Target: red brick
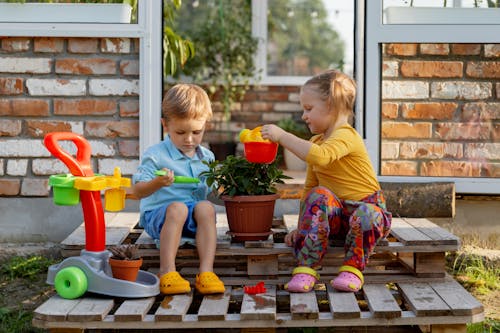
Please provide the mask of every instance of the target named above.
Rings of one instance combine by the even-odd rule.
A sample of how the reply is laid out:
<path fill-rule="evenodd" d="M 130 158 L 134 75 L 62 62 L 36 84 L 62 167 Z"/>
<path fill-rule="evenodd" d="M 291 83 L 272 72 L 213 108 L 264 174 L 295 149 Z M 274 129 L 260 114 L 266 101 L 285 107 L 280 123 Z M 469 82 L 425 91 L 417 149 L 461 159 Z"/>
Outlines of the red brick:
<path fill-rule="evenodd" d="M 413 43 L 408 43 L 404 44 L 400 43 L 394 44 L 396 43 L 389 43 L 391 44 L 386 44 L 385 50 L 387 55 L 404 56 L 413 56 L 417 54 L 417 44 Z"/>
<path fill-rule="evenodd" d="M 432 124 L 428 123 L 414 123 L 416 124 L 405 122 L 400 123 L 396 122 L 382 122 L 382 138 L 393 138 L 391 139 L 400 138 L 430 138 L 431 134 Z"/>
<path fill-rule="evenodd" d="M 21 183 L 20 179 L 7 179 L 3 178 L 1 179 L 0 180 L 0 195 L 3 196 L 14 196 L 18 195 L 20 191 L 20 187 Z"/>
<path fill-rule="evenodd" d="M 421 176 L 436 177 L 480 177 L 481 173 L 481 164 L 479 163 L 459 161 L 432 161 L 428 162 L 423 162 L 421 166 Z"/>
<path fill-rule="evenodd" d="M 491 131 L 491 125 L 487 123 L 439 123 L 435 125 L 435 129 L 436 137 L 442 140 L 489 140 Z"/>
<path fill-rule="evenodd" d="M 72 132 L 72 126 L 69 122 L 63 121 L 59 121 L 49 120 L 45 121 L 37 120 L 26 120 L 26 125 L 29 136 L 33 137 L 40 138 L 44 137 L 47 133 L 54 132 Z"/>
<path fill-rule="evenodd" d="M 402 106 L 402 117 L 410 119 L 428 119 L 449 120 L 453 119 L 454 114 L 458 106 L 458 103 L 404 103 Z"/>
<path fill-rule="evenodd" d="M 403 61 L 400 66 L 401 72 L 402 77 L 426 77 L 451 78 L 455 78 L 462 77 L 463 69 L 463 63 L 455 61 Z"/>
<path fill-rule="evenodd" d="M 19 136 L 21 133 L 22 128 L 21 126 L 21 122 L 20 120 L 0 119 L 0 136 L 3 137 L 12 137 Z"/>
<path fill-rule="evenodd" d="M 430 55 L 448 55 L 449 53 L 449 44 L 438 44 L 440 43 L 432 44 L 423 43 L 421 44 L 420 45 L 420 52 L 421 54 Z"/>
<path fill-rule="evenodd" d="M 451 53 L 457 55 L 479 55 L 481 51 L 481 44 L 452 44 L 451 47 Z"/>
<path fill-rule="evenodd" d="M 466 72 L 469 77 L 478 78 L 487 78 L 500 79 L 500 61 L 498 62 L 467 62 Z"/>
<path fill-rule="evenodd" d="M 128 100 L 126 101 L 121 101 L 119 104 L 119 112 L 121 117 L 139 117 L 139 111 L 140 113 L 139 106 L 139 101 L 137 100 Z"/>
<path fill-rule="evenodd" d="M 382 108 L 381 113 L 382 111 L 382 117 L 385 119 L 396 119 L 398 116 L 398 110 L 399 104 L 397 103 L 384 102 L 383 104 L 382 102 Z"/>
<path fill-rule="evenodd" d="M 500 102 L 494 103 L 476 102 L 478 103 L 467 103 L 463 106 L 462 111 L 462 115 L 461 120 L 464 122 L 476 122 L 483 121 L 500 120 Z"/>
<path fill-rule="evenodd" d="M 381 166 L 381 174 L 385 176 L 390 176 L 388 175 L 397 176 L 417 176 L 417 162 L 401 161 L 382 161 Z"/>
<path fill-rule="evenodd" d="M 482 175 L 483 177 L 496 178 L 500 178 L 500 164 L 498 163 L 483 163 L 482 166 Z"/>
<path fill-rule="evenodd" d="M 116 74 L 116 63 L 114 60 L 102 58 L 83 59 L 69 58 L 56 60 L 56 73 L 63 74 L 89 75 Z"/>
<path fill-rule="evenodd" d="M 125 137 L 139 137 L 139 122 L 137 121 L 87 121 L 85 128 L 85 135 L 87 136 L 104 138 Z"/>
<path fill-rule="evenodd" d="M 50 115 L 49 108 L 49 103 L 47 100 L 37 99 L 31 99 L 28 98 L 24 99 L 15 99 L 11 100 L 12 106 L 11 116 L 29 116 L 44 117 Z"/>
<path fill-rule="evenodd" d="M 137 140 L 134 141 L 130 140 L 123 140 L 118 142 L 118 150 L 121 156 L 128 157 L 138 157 L 140 148 L 139 145 L 139 141 Z"/>
<path fill-rule="evenodd" d="M 117 112 L 117 102 L 113 100 L 101 99 L 78 99 L 74 100 L 70 99 L 54 99 L 54 115 L 76 115 L 81 116 L 98 115 L 96 116 L 112 115 Z"/>
<path fill-rule="evenodd" d="M 21 78 L 0 78 L 0 95 L 18 95 L 23 93 L 23 79 Z"/>
<path fill-rule="evenodd" d="M 21 195 L 26 196 L 47 196 L 49 193 L 48 179 L 47 179 L 24 178 L 22 184 L 21 191 Z"/>
<path fill-rule="evenodd" d="M 139 61 L 137 60 L 123 60 L 121 61 L 120 62 L 120 74 L 123 75 L 139 75 Z"/>
<path fill-rule="evenodd" d="M 7 38 L 3 38 L 2 41 L 2 50 L 6 51 L 7 52 L 22 52 L 30 50 L 31 40 L 30 38 L 22 37 L 9 37 Z"/>
<path fill-rule="evenodd" d="M 69 38 L 68 40 L 68 44 L 67 48 L 69 53 L 98 53 L 98 43 L 99 39 L 97 38 Z"/>
<path fill-rule="evenodd" d="M 37 37 L 39 38 L 34 38 L 34 52 L 49 53 L 61 53 L 64 49 L 64 39 L 62 38 L 46 37 Z"/>

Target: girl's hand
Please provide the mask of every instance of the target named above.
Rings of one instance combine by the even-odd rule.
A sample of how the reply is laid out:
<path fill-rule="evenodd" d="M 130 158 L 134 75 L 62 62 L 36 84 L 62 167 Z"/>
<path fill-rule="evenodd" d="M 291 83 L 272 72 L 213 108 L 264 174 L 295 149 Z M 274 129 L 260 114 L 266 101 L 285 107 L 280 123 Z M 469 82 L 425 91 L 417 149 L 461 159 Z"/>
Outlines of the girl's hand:
<path fill-rule="evenodd" d="M 276 125 L 268 124 L 270 125 L 263 125 L 261 129 L 261 132 L 263 139 L 267 139 L 279 143 L 281 138 L 282 138 L 283 134 L 288 133 Z"/>
<path fill-rule="evenodd" d="M 292 246 L 294 245 L 296 240 L 298 236 L 298 231 L 299 230 L 295 229 L 291 231 L 285 236 L 284 240 L 287 246 Z"/>
<path fill-rule="evenodd" d="M 173 184 L 175 179 L 174 178 L 174 172 L 171 170 L 165 168 L 161 170 L 166 172 L 165 175 L 157 175 L 156 180 L 162 187 L 165 186 L 169 186 Z"/>

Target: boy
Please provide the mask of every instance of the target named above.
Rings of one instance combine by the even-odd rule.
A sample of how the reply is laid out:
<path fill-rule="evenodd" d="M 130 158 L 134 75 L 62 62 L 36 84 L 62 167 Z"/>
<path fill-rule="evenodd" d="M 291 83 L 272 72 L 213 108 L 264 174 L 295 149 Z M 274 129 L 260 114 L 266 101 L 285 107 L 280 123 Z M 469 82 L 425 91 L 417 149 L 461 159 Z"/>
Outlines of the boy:
<path fill-rule="evenodd" d="M 174 184 L 174 175 L 192 177 L 196 177 L 208 168 L 202 161 L 214 161 L 214 154 L 201 145 L 206 123 L 212 116 L 211 104 L 206 92 L 198 86 L 191 84 L 178 84 L 167 91 L 162 104 L 162 125 L 167 136 L 163 141 L 147 149 L 143 156 L 138 172 L 134 174 L 132 191 L 140 200 L 140 223 L 151 237 L 159 241 L 160 247 L 160 291 L 164 294 L 173 294 L 186 293 L 191 290 L 189 282 L 176 271 L 175 260 L 181 237 L 195 237 L 200 261 L 199 272 L 196 278 L 195 288 L 202 294 L 221 293 L 225 291 L 224 283 L 212 272 L 217 238 L 216 234 L 215 207 L 206 199 L 210 189 L 202 178 L 199 183 L 189 184 Z M 162 176 L 155 176 L 156 170 L 163 170 L 167 173 Z"/>

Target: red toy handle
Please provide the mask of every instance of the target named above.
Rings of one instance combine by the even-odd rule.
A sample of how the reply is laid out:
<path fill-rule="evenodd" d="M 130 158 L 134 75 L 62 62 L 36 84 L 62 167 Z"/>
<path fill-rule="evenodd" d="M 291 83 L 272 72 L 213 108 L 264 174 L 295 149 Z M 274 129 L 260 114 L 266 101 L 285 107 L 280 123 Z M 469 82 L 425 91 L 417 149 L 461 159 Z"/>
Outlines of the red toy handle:
<path fill-rule="evenodd" d="M 67 166 L 73 176 L 89 177 L 94 175 L 90 162 L 91 152 L 91 147 L 87 140 L 81 136 L 71 132 L 53 132 L 46 135 L 44 139 L 44 144 L 50 152 Z M 104 213 L 102 205 L 100 191 L 90 191 L 80 190 L 80 200 L 82 204 L 85 226 L 86 250 L 93 252 L 100 252 L 105 250 L 105 224 Z M 71 141 L 77 146 L 76 159 L 70 154 L 60 147 L 58 141 Z"/>
<path fill-rule="evenodd" d="M 77 176 L 92 176 L 94 175 L 90 164 L 91 148 L 87 140 L 81 136 L 71 132 L 53 132 L 46 135 L 44 139 L 44 144 L 49 151 L 57 158 L 61 160 L 69 169 L 72 175 Z M 58 141 L 64 141 L 64 140 L 73 142 L 77 148 L 76 159 L 70 154 L 64 150 L 59 146 Z"/>

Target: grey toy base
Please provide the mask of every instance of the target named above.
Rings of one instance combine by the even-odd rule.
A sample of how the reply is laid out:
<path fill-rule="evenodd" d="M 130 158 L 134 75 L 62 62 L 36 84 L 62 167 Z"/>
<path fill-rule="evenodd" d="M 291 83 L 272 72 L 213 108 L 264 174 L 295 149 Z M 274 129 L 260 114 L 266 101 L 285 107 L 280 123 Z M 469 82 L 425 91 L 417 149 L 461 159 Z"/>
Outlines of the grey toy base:
<path fill-rule="evenodd" d="M 87 277 L 88 283 L 87 291 L 105 295 L 120 297 L 137 298 L 155 296 L 159 294 L 159 278 L 154 274 L 141 270 L 139 271 L 137 279 L 135 282 L 117 279 L 112 277 L 111 269 L 108 262 L 111 253 L 107 250 L 100 252 L 93 252 L 82 250 L 80 256 L 71 257 L 64 259 L 61 263 L 50 266 L 48 270 L 47 283 L 54 286 L 55 277 L 60 270 L 67 267 L 77 267 L 83 271 Z"/>

